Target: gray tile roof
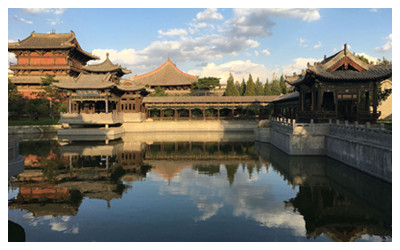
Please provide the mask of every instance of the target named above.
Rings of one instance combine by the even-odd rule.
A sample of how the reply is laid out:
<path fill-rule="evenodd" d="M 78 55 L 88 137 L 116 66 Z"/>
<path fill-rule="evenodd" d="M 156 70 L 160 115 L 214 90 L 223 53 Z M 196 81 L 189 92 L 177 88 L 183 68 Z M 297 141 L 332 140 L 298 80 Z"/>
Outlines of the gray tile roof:
<path fill-rule="evenodd" d="M 161 86 L 167 86 L 190 85 L 198 80 L 197 76 L 190 75 L 183 72 L 178 69 L 175 64 L 174 64 L 168 59 L 165 63 L 158 68 L 148 73 L 134 77 L 133 80 L 134 82 L 150 86 L 150 87 Z"/>
<path fill-rule="evenodd" d="M 131 71 L 127 69 L 122 67 L 121 65 L 115 64 L 112 63 L 109 58 L 109 54 L 107 52 L 107 57 L 105 61 L 99 64 L 94 64 L 83 66 L 84 69 L 90 72 L 105 72 L 103 73 L 116 71 L 118 72 L 122 75 L 131 73 Z"/>
<path fill-rule="evenodd" d="M 98 57 L 91 54 L 83 50 L 80 46 L 75 37 L 75 33 L 71 31 L 71 33 L 62 33 L 58 34 L 54 33 L 36 33 L 32 32 L 30 36 L 21 41 L 16 42 L 12 43 L 8 43 L 8 47 L 9 51 L 22 49 L 76 49 L 91 59 L 99 59 Z"/>

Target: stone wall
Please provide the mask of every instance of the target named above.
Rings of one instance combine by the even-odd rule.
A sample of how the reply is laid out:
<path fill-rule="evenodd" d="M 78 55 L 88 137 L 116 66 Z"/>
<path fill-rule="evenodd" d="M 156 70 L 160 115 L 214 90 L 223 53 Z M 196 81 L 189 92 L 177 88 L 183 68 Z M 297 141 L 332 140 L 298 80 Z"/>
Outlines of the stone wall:
<path fill-rule="evenodd" d="M 255 140 L 262 142 L 268 142 L 286 153 L 290 155 L 325 155 L 386 181 L 391 182 L 392 176 L 392 132 L 381 128 L 371 128 L 370 125 L 350 125 L 346 122 L 345 124 L 316 124 L 312 123 L 306 124 L 298 124 L 293 120 L 271 119 L 270 126 L 257 128 L 254 130 Z"/>
<path fill-rule="evenodd" d="M 8 129 L 8 133 L 11 134 L 36 134 L 53 133 L 57 133 L 57 131 L 62 129 L 62 125 L 31 125 L 29 126 L 9 126 Z"/>
<path fill-rule="evenodd" d="M 212 132 L 224 132 L 239 131 L 243 132 L 250 131 L 254 131 L 258 124 L 258 122 L 253 120 L 231 121 L 212 120 L 212 121 L 197 120 L 187 121 L 171 121 L 168 120 L 164 121 L 149 121 L 138 123 L 125 123 L 121 126 L 125 129 L 125 132 Z"/>
<path fill-rule="evenodd" d="M 271 122 L 270 137 L 270 141 L 273 145 L 282 150 L 290 155 L 325 155 L 325 136 L 328 132 L 328 124 L 316 124 L 312 123 L 308 124 L 298 124 L 293 120 L 281 120 L 281 121 L 272 119 Z"/>
<path fill-rule="evenodd" d="M 59 123 L 62 124 L 75 124 L 80 125 L 101 124 L 113 124 L 122 123 L 123 121 L 123 114 L 119 113 L 95 113 L 91 114 L 79 113 L 81 114 L 73 113 L 60 113 L 60 118 Z"/>
<path fill-rule="evenodd" d="M 326 137 L 326 155 L 332 158 L 345 163 L 370 174 L 381 178 L 388 182 L 392 182 L 392 132 L 382 129 L 375 129 L 356 126 L 351 126 L 332 124 L 330 126 L 330 132 Z"/>

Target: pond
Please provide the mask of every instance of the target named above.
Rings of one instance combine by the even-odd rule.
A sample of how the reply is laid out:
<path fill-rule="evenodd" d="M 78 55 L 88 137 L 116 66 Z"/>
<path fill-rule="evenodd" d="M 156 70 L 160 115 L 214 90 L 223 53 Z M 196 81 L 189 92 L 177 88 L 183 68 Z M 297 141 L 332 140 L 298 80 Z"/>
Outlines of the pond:
<path fill-rule="evenodd" d="M 49 242 L 53 241 L 72 242 L 92 241 L 123 242 L 254 242 L 375 241 L 392 241 L 392 185 L 379 180 L 327 157 L 291 157 L 269 144 L 254 142 L 251 134 L 230 133 L 220 134 L 207 133 L 187 134 L 178 133 L 165 135 L 143 134 L 130 134 L 117 141 L 77 141 L 67 142 L 49 139 L 44 140 L 20 138 L 19 153 L 25 157 L 25 171 L 9 179 L 8 188 L 8 220 L 24 229 L 26 241 Z"/>

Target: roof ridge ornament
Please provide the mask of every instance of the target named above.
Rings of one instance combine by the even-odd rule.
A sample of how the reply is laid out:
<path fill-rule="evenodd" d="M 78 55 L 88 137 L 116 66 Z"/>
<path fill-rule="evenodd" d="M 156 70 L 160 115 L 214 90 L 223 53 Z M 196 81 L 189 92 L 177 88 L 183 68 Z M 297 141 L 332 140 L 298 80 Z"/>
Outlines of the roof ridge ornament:
<path fill-rule="evenodd" d="M 348 49 L 347 43 L 345 43 L 344 46 L 344 55 L 347 55 Z"/>

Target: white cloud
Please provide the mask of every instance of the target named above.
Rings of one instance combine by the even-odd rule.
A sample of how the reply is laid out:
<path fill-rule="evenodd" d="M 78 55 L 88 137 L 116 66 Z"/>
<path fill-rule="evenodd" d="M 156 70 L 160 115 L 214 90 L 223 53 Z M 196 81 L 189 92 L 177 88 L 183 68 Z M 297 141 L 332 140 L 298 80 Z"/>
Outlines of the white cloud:
<path fill-rule="evenodd" d="M 14 19 L 17 21 L 29 24 L 31 24 L 34 22 L 27 20 L 26 20 L 23 18 L 19 17 L 16 15 L 14 15 L 13 18 Z"/>
<path fill-rule="evenodd" d="M 58 18 L 54 19 L 47 19 L 48 23 L 52 26 L 54 26 L 58 24 L 63 23 L 63 21 Z"/>
<path fill-rule="evenodd" d="M 307 42 L 302 38 L 297 39 L 299 40 L 299 46 L 303 47 L 307 47 L 308 45 L 304 42 Z"/>
<path fill-rule="evenodd" d="M 292 64 L 282 66 L 282 74 L 287 75 L 291 75 L 295 72 L 296 73 L 300 73 L 302 70 L 307 68 L 307 65 L 308 61 L 311 65 L 314 61 L 315 62 L 319 60 L 312 58 L 300 58 L 302 57 L 293 59 L 293 63 L 290 63 Z"/>
<path fill-rule="evenodd" d="M 170 30 L 169 30 L 165 32 L 161 30 L 158 30 L 158 33 L 162 36 L 178 36 L 187 35 L 187 31 L 184 29 L 172 29 Z"/>
<path fill-rule="evenodd" d="M 253 63 L 249 60 L 244 61 L 240 60 L 235 60 L 237 61 L 232 61 L 218 65 L 214 63 L 209 63 L 204 67 L 200 70 L 191 70 L 187 73 L 200 76 L 201 77 L 205 77 L 212 76 L 216 77 L 221 78 L 220 82 L 225 84 L 231 72 L 235 80 L 248 79 L 250 73 L 255 80 L 258 76 L 262 81 L 267 78 L 271 78 L 273 71 L 266 68 L 264 65 L 260 64 Z"/>
<path fill-rule="evenodd" d="M 376 8 L 371 8 L 370 11 L 373 12 L 378 12 L 378 9 Z"/>
<path fill-rule="evenodd" d="M 375 51 L 382 53 L 389 51 L 393 50 L 392 49 L 392 34 L 389 35 L 385 38 L 386 42 L 383 46 L 377 47 L 376 46 Z"/>
<path fill-rule="evenodd" d="M 204 12 L 199 12 L 196 16 L 195 22 L 196 21 L 200 21 L 198 22 L 213 20 L 222 20 L 223 18 L 223 17 L 219 12 L 218 14 L 217 9 L 213 8 L 209 8 L 203 11 Z"/>
<path fill-rule="evenodd" d="M 56 15 L 60 15 L 64 13 L 66 10 L 66 8 L 22 8 L 21 10 L 26 13 L 33 14 L 51 13 Z"/>
<path fill-rule="evenodd" d="M 373 62 L 374 64 L 378 62 L 378 58 L 370 56 L 364 53 L 356 53 L 357 57 L 359 54 L 359 56 L 363 56 L 365 58 L 370 62 Z"/>
<path fill-rule="evenodd" d="M 269 56 L 271 54 L 267 49 L 263 49 L 265 50 L 262 50 L 262 52 L 265 56 Z"/>
<path fill-rule="evenodd" d="M 269 19 L 272 17 L 295 18 L 305 21 L 309 22 L 320 19 L 319 13 L 317 9 L 307 9 L 303 8 L 299 9 L 291 9 L 287 8 L 281 9 L 277 9 L 258 8 L 254 9 L 234 9 L 234 17 L 226 22 L 225 23 L 225 32 L 232 37 L 244 36 L 245 37 L 261 37 L 272 36 L 271 28 L 276 24 Z"/>
<path fill-rule="evenodd" d="M 321 42 L 318 42 L 318 44 L 316 44 L 312 47 L 316 49 L 321 47 L 322 46 Z"/>
<path fill-rule="evenodd" d="M 254 54 L 255 56 L 259 56 L 259 52 L 256 50 L 255 49 Z"/>

